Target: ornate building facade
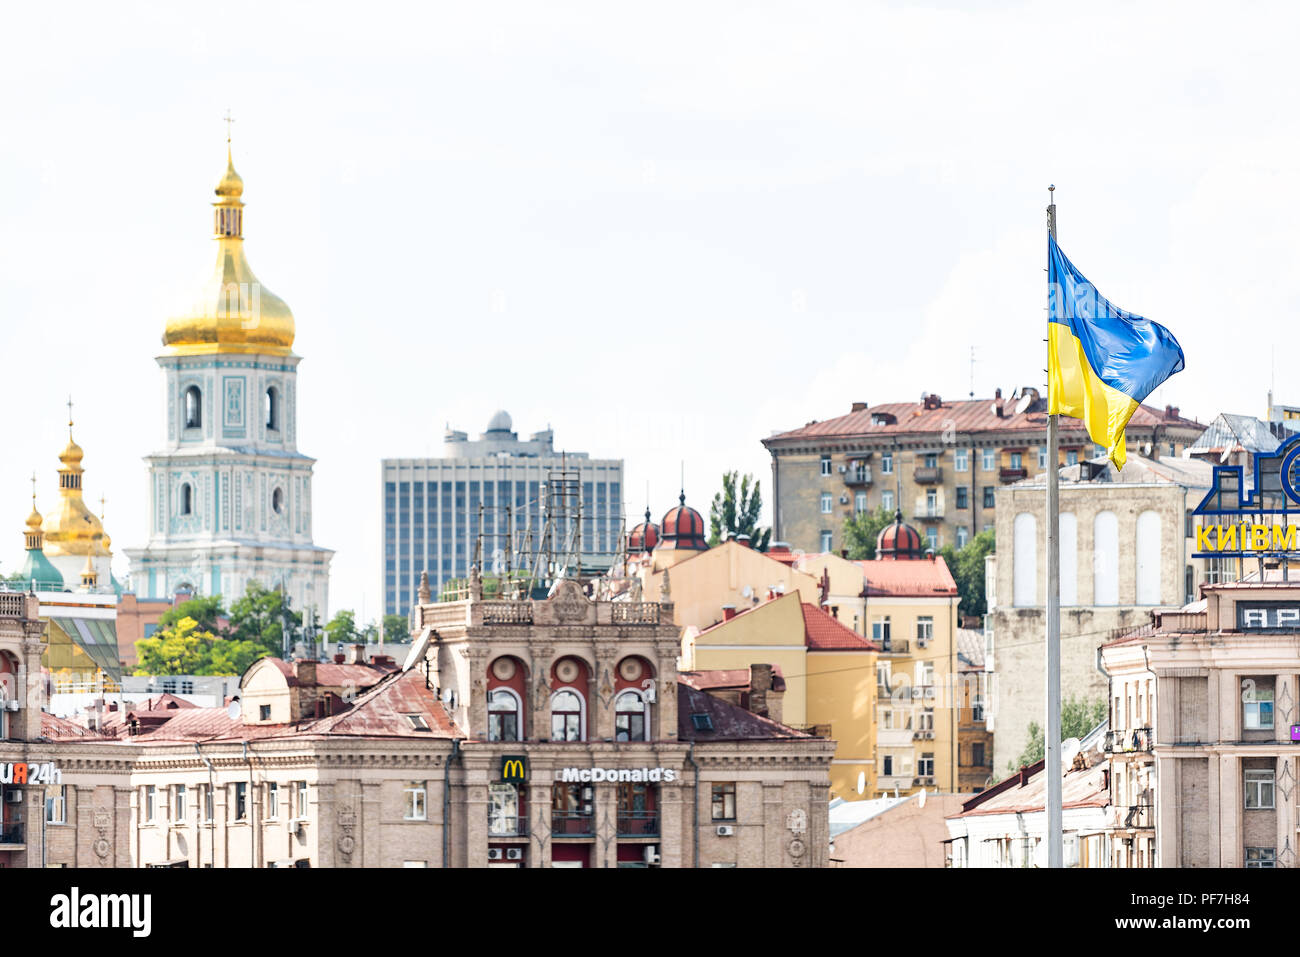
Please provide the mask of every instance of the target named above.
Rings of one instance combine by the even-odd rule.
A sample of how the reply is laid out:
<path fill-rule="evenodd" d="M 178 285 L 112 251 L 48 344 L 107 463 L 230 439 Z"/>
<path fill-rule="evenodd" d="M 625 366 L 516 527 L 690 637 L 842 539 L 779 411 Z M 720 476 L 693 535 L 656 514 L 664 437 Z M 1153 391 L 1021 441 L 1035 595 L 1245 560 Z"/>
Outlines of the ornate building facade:
<path fill-rule="evenodd" d="M 295 324 L 288 306 L 258 281 L 245 258 L 242 233 L 243 185 L 228 155 L 228 169 L 216 189 L 214 219 L 217 256 L 214 272 L 191 309 L 168 321 L 163 335 L 164 353 L 156 359 L 164 374 L 166 399 L 166 444 L 148 458 L 151 508 L 148 545 L 128 551 L 136 595 L 163 598 L 185 585 L 200 593 L 240 597 L 251 579 L 286 592 L 295 607 L 327 612 L 330 551 L 313 544 L 311 483 L 314 460 L 297 450 L 297 356 L 292 353 Z"/>

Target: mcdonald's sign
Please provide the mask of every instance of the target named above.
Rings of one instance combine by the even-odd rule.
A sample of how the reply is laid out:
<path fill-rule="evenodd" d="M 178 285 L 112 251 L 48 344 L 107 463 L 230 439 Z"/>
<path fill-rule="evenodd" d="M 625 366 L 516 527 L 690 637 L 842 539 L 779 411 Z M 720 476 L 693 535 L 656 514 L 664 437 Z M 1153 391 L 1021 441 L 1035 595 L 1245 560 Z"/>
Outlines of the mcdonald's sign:
<path fill-rule="evenodd" d="M 526 782 L 527 774 L 526 756 L 517 755 L 503 755 L 502 759 L 501 780 L 505 783 L 510 783 L 518 785 L 522 785 Z"/>

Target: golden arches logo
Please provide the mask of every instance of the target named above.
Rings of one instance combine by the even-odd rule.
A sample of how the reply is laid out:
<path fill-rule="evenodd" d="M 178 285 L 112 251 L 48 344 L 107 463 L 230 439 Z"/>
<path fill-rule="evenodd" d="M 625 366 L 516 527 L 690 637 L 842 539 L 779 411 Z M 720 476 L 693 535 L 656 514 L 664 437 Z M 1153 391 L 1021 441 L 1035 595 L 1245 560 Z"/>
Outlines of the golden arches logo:
<path fill-rule="evenodd" d="M 509 783 L 523 783 L 526 778 L 526 767 L 524 758 L 515 756 L 504 756 L 502 767 L 502 781 Z"/>

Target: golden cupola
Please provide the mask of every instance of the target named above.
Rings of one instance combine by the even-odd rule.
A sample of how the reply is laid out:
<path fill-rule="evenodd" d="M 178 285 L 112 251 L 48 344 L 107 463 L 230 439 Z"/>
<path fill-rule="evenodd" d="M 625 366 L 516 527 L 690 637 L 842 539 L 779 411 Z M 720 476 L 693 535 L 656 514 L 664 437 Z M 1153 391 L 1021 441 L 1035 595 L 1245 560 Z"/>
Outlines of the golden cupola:
<path fill-rule="evenodd" d="M 74 555 L 104 556 L 109 554 L 104 542 L 104 530 L 101 522 L 86 505 L 82 498 L 83 452 L 72 438 L 70 420 L 68 444 L 60 456 L 62 467 L 58 470 L 60 499 L 57 508 L 45 516 L 43 523 L 45 553 L 50 556 Z"/>
<path fill-rule="evenodd" d="M 162 339 L 170 355 L 189 355 L 219 353 L 257 353 L 290 354 L 295 334 L 294 318 L 287 304 L 259 282 L 245 258 L 242 233 L 243 181 L 235 170 L 228 144 L 228 161 L 225 173 L 215 189 L 214 216 L 214 237 L 218 247 L 214 271 L 191 306 L 181 314 L 168 319 Z"/>

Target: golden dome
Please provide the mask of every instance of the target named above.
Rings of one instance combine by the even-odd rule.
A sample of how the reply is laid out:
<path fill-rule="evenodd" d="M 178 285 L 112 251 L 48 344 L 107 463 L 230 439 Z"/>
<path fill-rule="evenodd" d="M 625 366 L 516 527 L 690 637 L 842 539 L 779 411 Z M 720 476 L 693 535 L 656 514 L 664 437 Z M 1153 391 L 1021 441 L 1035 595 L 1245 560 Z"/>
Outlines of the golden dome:
<path fill-rule="evenodd" d="M 216 188 L 215 192 L 220 197 L 238 199 L 243 193 L 243 181 L 234 169 L 232 156 L 228 146 L 228 163 L 226 172 Z"/>
<path fill-rule="evenodd" d="M 68 443 L 64 450 L 59 457 L 61 462 L 68 466 L 72 466 L 79 465 L 84 456 L 83 450 L 74 442 L 70 435 Z"/>
<path fill-rule="evenodd" d="M 218 244 L 216 263 L 212 274 L 193 303 L 180 314 L 168 319 L 162 339 L 171 355 L 188 355 L 224 352 L 289 354 L 294 341 L 295 327 L 293 316 L 287 304 L 263 285 L 251 270 L 244 253 L 242 231 L 242 180 L 235 171 L 228 152 L 228 169 L 215 190 L 219 200 L 214 203 L 215 238 Z"/>
<path fill-rule="evenodd" d="M 99 556 L 109 554 L 103 542 L 104 533 L 102 523 L 86 506 L 82 497 L 82 451 L 70 435 L 67 447 L 59 457 L 65 466 L 58 470 L 60 499 L 56 510 L 45 516 L 42 523 L 45 541 L 45 553 L 50 556 L 71 555 Z"/>
<path fill-rule="evenodd" d="M 26 526 L 29 532 L 34 534 L 41 531 L 43 520 L 42 516 L 33 504 L 33 509 L 26 522 Z"/>

